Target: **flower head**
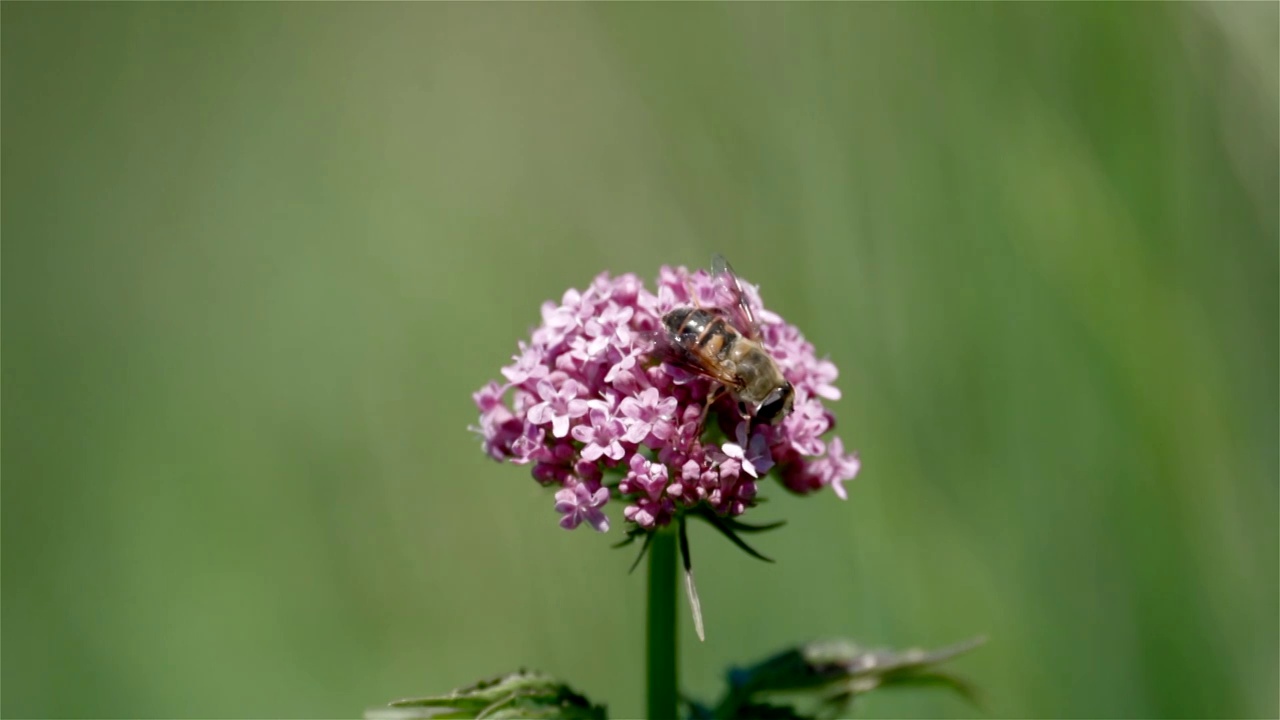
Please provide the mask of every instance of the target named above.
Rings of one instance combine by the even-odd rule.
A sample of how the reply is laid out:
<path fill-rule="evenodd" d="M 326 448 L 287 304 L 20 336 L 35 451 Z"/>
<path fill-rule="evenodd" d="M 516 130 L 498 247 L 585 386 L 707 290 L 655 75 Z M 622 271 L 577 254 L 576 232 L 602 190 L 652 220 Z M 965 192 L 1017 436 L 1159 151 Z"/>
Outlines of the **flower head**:
<path fill-rule="evenodd" d="M 721 517 L 739 516 L 756 503 L 757 483 L 774 469 L 786 489 L 804 494 L 829 486 L 841 499 L 847 497 L 842 482 L 853 479 L 860 468 L 857 454 L 846 454 L 839 438 L 823 439 L 835 423 L 823 400 L 839 399 L 836 365 L 818 357 L 796 327 L 763 307 L 757 288 L 745 283 L 730 288 L 721 275 L 664 266 L 652 293 L 635 275 L 598 275 L 584 291 L 566 290 L 559 303 L 547 302 L 541 308 L 542 321 L 501 373 L 507 384 L 491 382 L 473 395 L 481 416 L 476 430 L 486 453 L 498 460 L 532 464 L 532 476 L 541 484 L 559 488 L 555 498 L 562 526 L 572 530 L 584 522 L 603 533 L 610 525 L 601 508 L 613 497 L 626 503 L 622 517 L 644 531 L 663 527 L 686 511 L 709 511 Z M 792 412 L 775 425 L 759 421 L 713 380 L 666 361 L 654 348 L 664 329 L 663 316 L 676 308 L 705 307 L 721 313 L 735 330 L 757 341 L 795 391 Z M 748 315 L 734 315 L 731 309 L 740 296 Z M 754 317 L 757 328 L 738 327 L 743 317 Z"/>

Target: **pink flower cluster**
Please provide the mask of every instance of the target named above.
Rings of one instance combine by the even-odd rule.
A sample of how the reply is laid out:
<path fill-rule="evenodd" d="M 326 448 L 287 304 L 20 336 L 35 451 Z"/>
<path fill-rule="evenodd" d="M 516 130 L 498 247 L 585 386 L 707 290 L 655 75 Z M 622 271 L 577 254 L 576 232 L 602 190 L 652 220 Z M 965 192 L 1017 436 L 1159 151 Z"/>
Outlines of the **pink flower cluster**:
<path fill-rule="evenodd" d="M 704 503 L 720 515 L 739 515 L 754 504 L 758 480 L 773 468 L 788 489 L 805 494 L 829 485 L 841 499 L 847 497 L 842 482 L 854 479 L 860 467 L 857 454 L 847 454 L 839 438 L 822 439 L 835 423 L 822 401 L 838 399 L 835 365 L 815 357 L 814 350 L 795 327 L 762 307 L 757 289 L 743 282 L 743 292 L 758 321 L 761 341 L 795 389 L 794 411 L 778 425 L 750 424 L 727 395 L 703 413 L 715 383 L 653 358 L 649 339 L 662 330 L 661 317 L 672 309 L 697 303 L 704 307 L 724 307 L 724 288 L 708 272 L 662 267 L 655 295 L 634 275 L 599 275 L 584 292 L 569 289 L 558 303 L 544 302 L 541 324 L 501 373 L 506 383 L 491 382 L 473 395 L 480 412 L 479 432 L 486 452 L 496 460 L 531 465 L 533 477 L 542 485 L 560 488 L 554 497 L 563 528 L 572 529 L 585 522 L 603 533 L 610 523 L 602 508 L 614 496 L 627 502 L 623 518 L 647 530 L 669 524 L 678 512 Z M 716 420 L 709 429 L 703 426 L 705 417 Z"/>

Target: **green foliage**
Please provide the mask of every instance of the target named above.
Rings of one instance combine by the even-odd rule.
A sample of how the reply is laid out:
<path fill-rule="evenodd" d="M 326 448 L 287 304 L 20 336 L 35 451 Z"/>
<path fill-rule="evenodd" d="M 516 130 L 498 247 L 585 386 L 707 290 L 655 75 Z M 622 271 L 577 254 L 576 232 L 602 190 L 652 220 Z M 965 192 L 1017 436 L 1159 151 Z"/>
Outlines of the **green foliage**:
<path fill-rule="evenodd" d="M 732 669 L 728 675 L 729 690 L 712 715 L 723 720 L 753 718 L 757 720 L 787 716 L 785 708 L 776 703 L 785 696 L 798 717 L 839 716 L 859 696 L 881 688 L 938 686 L 953 690 L 973 703 L 978 702 L 974 690 L 967 682 L 938 669 L 938 665 L 980 645 L 985 640 L 979 638 L 937 650 L 910 649 L 906 650 L 868 649 L 848 640 L 816 641 L 781 652 L 745 669 Z"/>
<path fill-rule="evenodd" d="M 729 670 L 727 695 L 713 708 L 688 699 L 685 703 L 692 720 L 792 720 L 840 716 L 856 698 L 879 688 L 938 686 L 948 688 L 976 704 L 975 692 L 966 682 L 936 667 L 980 645 L 982 638 L 932 651 L 867 649 L 845 639 L 813 642 L 783 651 L 747 668 Z M 454 691 L 445 695 L 394 701 L 387 707 L 366 710 L 365 720 L 449 720 L 469 718 L 528 718 L 536 720 L 604 720 L 606 710 L 552 677 L 540 673 L 520 671 Z"/>
<path fill-rule="evenodd" d="M 399 720 L 411 718 L 431 718 L 435 720 L 466 718 L 501 720 L 603 720 L 606 716 L 605 706 L 593 704 L 584 696 L 548 675 L 536 672 L 519 671 L 474 684 L 443 695 L 393 701 L 388 708 L 377 708 L 366 711 L 365 720 Z"/>

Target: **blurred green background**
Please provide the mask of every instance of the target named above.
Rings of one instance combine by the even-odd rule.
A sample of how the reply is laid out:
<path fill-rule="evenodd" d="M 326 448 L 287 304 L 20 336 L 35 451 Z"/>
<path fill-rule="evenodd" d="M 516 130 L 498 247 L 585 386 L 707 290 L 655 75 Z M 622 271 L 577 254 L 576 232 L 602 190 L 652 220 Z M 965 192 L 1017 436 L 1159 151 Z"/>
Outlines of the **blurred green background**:
<path fill-rule="evenodd" d="M 469 393 L 497 374 L 539 316 L 538 305 L 606 269 L 653 278 L 660 263 L 702 266 L 719 250 L 841 368 L 840 433 L 865 461 L 849 500 L 787 497 L 775 486 L 754 519 L 791 521 L 757 543 L 778 565 L 758 564 L 700 526 L 693 537 L 709 637 L 702 645 L 683 627 L 683 677 L 695 695 L 717 694 L 724 668 L 817 636 L 846 635 L 874 644 L 936 646 L 985 632 L 991 643 L 954 666 L 982 688 L 992 716 L 1275 716 L 1279 713 L 1277 87 L 1277 4 L 863 4 L 829 5 L 3 4 L 3 715 L 70 717 L 346 717 L 399 696 L 438 692 L 523 665 L 559 674 L 624 718 L 643 713 L 643 579 L 609 537 L 558 529 L 552 499 L 522 468 L 491 463 L 465 428 L 476 420 Z M 870 697 L 861 715 L 952 716 L 979 712 L 950 696 L 925 691 Z"/>

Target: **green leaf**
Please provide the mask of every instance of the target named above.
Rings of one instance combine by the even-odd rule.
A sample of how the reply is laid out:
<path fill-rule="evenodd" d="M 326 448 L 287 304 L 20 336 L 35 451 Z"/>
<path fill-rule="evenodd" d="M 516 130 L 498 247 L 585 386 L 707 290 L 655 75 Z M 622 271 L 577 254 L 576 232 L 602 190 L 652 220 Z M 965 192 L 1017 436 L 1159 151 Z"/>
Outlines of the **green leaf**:
<path fill-rule="evenodd" d="M 606 713 L 604 705 L 594 705 L 584 696 L 547 674 L 522 671 L 489 679 L 444 695 L 392 701 L 387 708 L 373 708 L 366 711 L 365 720 L 413 720 L 429 718 L 436 720 L 467 718 L 550 720 L 604 720 Z"/>
<path fill-rule="evenodd" d="M 734 720 L 809 720 L 808 716 L 802 715 L 793 707 L 789 705 L 776 705 L 765 703 L 749 703 L 739 708 L 734 716 Z"/>
<path fill-rule="evenodd" d="M 784 651 L 745 669 L 732 669 L 729 673 L 729 692 L 716 709 L 717 718 L 745 718 L 750 709 L 781 695 L 793 696 L 797 702 L 813 706 L 808 717 L 841 713 L 859 695 L 883 687 L 936 686 L 950 689 L 976 705 L 978 701 L 976 693 L 970 685 L 951 674 L 937 670 L 936 666 L 985 642 L 983 637 L 932 651 L 913 649 L 900 651 L 889 649 L 869 649 L 847 640 L 833 640 L 814 642 Z"/>
<path fill-rule="evenodd" d="M 628 574 L 632 573 L 640 563 L 649 549 L 650 543 L 653 538 L 653 532 L 644 529 L 637 526 L 632 528 L 627 531 L 626 536 L 622 541 L 615 543 L 612 547 L 616 549 L 628 546 L 635 542 L 638 537 L 644 536 L 645 539 L 639 553 L 628 570 Z"/>
<path fill-rule="evenodd" d="M 773 563 L 772 559 L 768 558 L 752 548 L 736 534 L 735 529 L 726 519 L 719 516 L 712 510 L 706 506 L 702 506 L 690 513 L 705 520 L 734 544 L 751 556 L 766 562 Z M 782 523 L 775 523 L 768 526 L 746 526 L 746 532 L 759 532 L 778 527 Z"/>
<path fill-rule="evenodd" d="M 653 533 L 645 533 L 645 540 L 635 560 L 628 570 L 628 574 L 633 573 L 640 563 L 649 549 L 653 537 Z"/>
<path fill-rule="evenodd" d="M 686 520 L 682 515 L 679 519 L 678 531 L 679 546 L 683 562 L 685 583 L 687 595 L 694 621 L 695 631 L 700 641 L 705 641 L 705 632 L 700 601 L 697 591 L 693 573 L 691 557 L 687 534 Z"/>
<path fill-rule="evenodd" d="M 787 520 L 781 520 L 770 523 L 759 525 L 750 524 L 740 521 L 735 518 L 725 518 L 724 520 L 729 527 L 739 532 L 752 533 L 764 532 L 779 528 L 786 524 Z"/>

